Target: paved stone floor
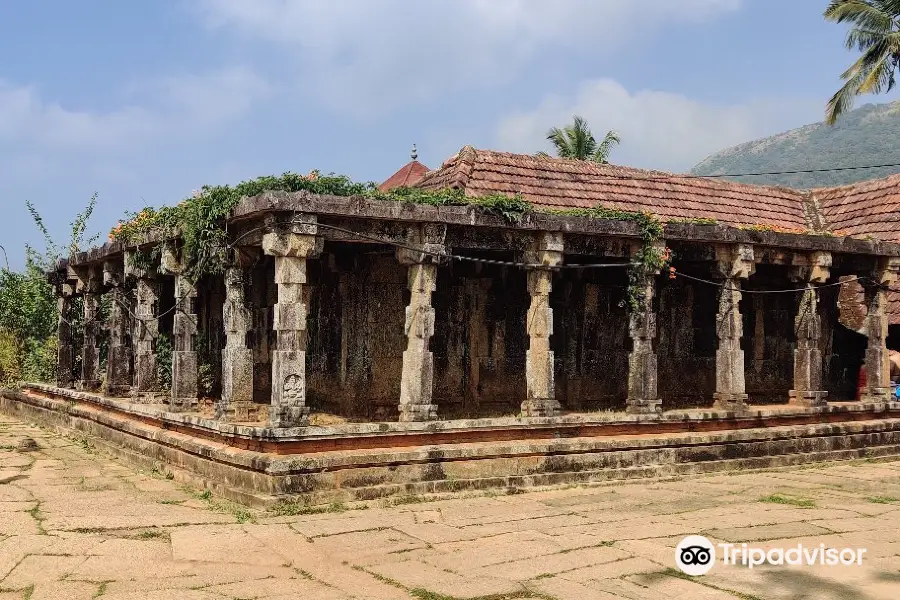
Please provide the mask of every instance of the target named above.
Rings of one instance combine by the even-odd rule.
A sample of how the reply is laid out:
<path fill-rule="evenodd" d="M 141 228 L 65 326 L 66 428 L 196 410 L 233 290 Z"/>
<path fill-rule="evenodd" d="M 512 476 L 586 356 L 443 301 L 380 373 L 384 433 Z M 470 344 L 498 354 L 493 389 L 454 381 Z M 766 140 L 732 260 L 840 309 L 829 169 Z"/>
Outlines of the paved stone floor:
<path fill-rule="evenodd" d="M 853 599 L 900 599 L 900 462 L 857 462 L 736 475 L 705 476 L 665 482 L 651 481 L 441 499 L 409 498 L 354 507 L 334 506 L 322 514 L 297 506 L 283 506 L 278 512 L 248 510 L 178 484 L 161 473 L 139 473 L 98 452 L 88 441 L 71 439 L 0 416 L 0 599 L 208 600 L 237 599 L 394 599 L 447 600 L 452 598 L 591 599 Z M 674 569 L 674 546 L 687 534 L 703 534 L 713 541 L 746 542 L 768 547 L 812 546 L 866 547 L 863 566 L 749 568 L 718 565 L 706 576 L 690 579 Z M 30 450 L 19 445 L 24 438 L 34 438 L 39 448 Z"/>

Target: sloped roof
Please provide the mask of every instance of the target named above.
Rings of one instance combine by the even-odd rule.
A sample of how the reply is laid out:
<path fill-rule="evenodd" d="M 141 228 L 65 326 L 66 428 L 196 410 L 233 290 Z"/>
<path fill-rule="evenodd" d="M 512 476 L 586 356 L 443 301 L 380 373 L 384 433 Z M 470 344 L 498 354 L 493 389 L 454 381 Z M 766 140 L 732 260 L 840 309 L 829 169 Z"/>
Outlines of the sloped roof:
<path fill-rule="evenodd" d="M 871 236 L 885 241 L 900 242 L 900 175 L 893 175 L 886 178 L 867 181 L 839 187 L 815 189 L 811 192 L 817 202 L 830 230 L 837 234 L 858 237 Z M 900 324 L 900 284 L 894 283 L 891 287 L 888 297 L 887 315 L 891 324 Z M 862 287 L 857 283 L 853 283 L 852 289 L 859 306 L 853 310 L 865 316 L 866 312 L 862 294 Z M 844 323 L 852 328 L 858 328 L 848 323 Z M 846 309 L 849 315 L 851 309 Z M 845 291 L 842 287 L 842 296 Z"/>
<path fill-rule="evenodd" d="M 887 177 L 839 187 L 815 189 L 811 192 L 818 202 L 831 231 L 841 235 L 860 236 L 868 235 L 888 241 L 895 242 L 900 241 L 900 174 Z"/>
<path fill-rule="evenodd" d="M 703 178 L 575 160 L 553 158 L 476 149 L 467 145 L 437 169 L 426 174 L 415 186 L 427 189 L 461 188 L 469 196 L 480 196 L 495 193 L 520 194 L 534 205 L 549 208 L 591 208 L 601 204 L 606 208 L 650 212 L 664 220 L 708 218 L 726 225 L 763 225 L 793 230 L 807 230 L 809 226 L 805 211 L 806 193 L 785 188 L 751 185 L 716 179 Z"/>
<path fill-rule="evenodd" d="M 425 174 L 429 171 L 428 167 L 416 160 L 412 160 L 377 187 L 381 191 L 387 191 L 399 187 L 409 187 L 414 185 L 420 181 Z"/>

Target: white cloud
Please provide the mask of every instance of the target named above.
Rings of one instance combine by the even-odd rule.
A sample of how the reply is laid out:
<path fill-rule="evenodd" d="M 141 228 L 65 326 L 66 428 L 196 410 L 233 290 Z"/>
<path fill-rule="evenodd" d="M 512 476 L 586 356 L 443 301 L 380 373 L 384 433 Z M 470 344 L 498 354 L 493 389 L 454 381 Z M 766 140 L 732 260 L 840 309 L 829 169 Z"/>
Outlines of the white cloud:
<path fill-rule="evenodd" d="M 591 124 L 593 132 L 598 139 L 608 130 L 616 130 L 622 137 L 622 145 L 613 151 L 612 162 L 616 163 L 678 171 L 687 170 L 706 156 L 728 146 L 777 132 L 804 122 L 813 122 L 821 119 L 822 103 L 818 100 L 788 99 L 762 99 L 735 105 L 722 106 L 702 103 L 677 93 L 649 90 L 631 92 L 612 79 L 601 79 L 583 83 L 572 97 L 549 95 L 534 110 L 505 117 L 496 128 L 497 147 L 505 150 L 531 153 L 541 149 L 549 149 L 545 138 L 548 128 L 570 123 L 574 113 L 582 116 Z"/>
<path fill-rule="evenodd" d="M 250 110 L 252 104 L 270 94 L 270 87 L 249 69 L 238 67 L 197 75 L 183 75 L 147 80 L 132 84 L 127 90 L 125 106 L 106 112 L 69 109 L 56 102 L 44 100 L 37 89 L 31 86 L 17 86 L 0 78 L 0 143 L 22 143 L 45 147 L 68 148 L 107 148 L 138 143 L 151 137 L 199 131 L 238 117 Z"/>
<path fill-rule="evenodd" d="M 591 52 L 627 48 L 629 39 L 643 39 L 655 29 L 676 22 L 696 22 L 739 8 L 741 0 L 552 0 L 467 0 L 445 1 L 399 0 L 324 2 L 320 0 L 195 0 L 200 15 L 209 28 L 230 30 L 245 37 L 283 45 L 301 63 L 303 86 L 337 109 L 363 114 L 440 95 L 447 91 L 505 80 L 522 72 L 527 63 L 549 49 Z"/>

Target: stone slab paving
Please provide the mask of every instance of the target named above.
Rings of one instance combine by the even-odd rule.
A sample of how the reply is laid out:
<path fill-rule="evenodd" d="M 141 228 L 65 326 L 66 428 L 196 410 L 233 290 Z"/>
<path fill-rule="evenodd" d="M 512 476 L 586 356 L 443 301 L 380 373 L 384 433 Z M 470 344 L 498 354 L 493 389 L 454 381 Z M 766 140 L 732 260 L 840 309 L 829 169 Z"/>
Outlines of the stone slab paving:
<path fill-rule="evenodd" d="M 253 510 L 220 500 L 202 490 L 185 489 L 164 473 L 139 473 L 98 452 L 88 440 L 71 438 L 0 416 L 0 599 L 106 600 L 371 599 L 377 600 L 530 599 L 538 600 L 693 599 L 900 599 L 900 462 L 831 463 L 783 470 L 536 490 L 500 492 L 451 498 L 402 498 L 354 506 L 308 507 L 290 504 L 271 511 Z M 701 533 L 713 542 L 749 543 L 763 547 L 866 547 L 862 566 L 760 566 L 753 569 L 718 564 L 705 577 L 688 577 L 674 567 L 674 549 L 683 536 Z M 40 448 L 31 451 L 18 444 L 27 437 L 35 440 Z"/>

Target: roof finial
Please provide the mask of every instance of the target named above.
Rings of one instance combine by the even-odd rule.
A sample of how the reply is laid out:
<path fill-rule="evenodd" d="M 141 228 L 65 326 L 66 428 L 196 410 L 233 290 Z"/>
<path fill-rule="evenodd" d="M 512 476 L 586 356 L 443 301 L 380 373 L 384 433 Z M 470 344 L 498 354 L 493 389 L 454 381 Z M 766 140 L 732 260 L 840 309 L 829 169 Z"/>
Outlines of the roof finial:
<path fill-rule="evenodd" d="M 417 144 L 413 143 L 411 154 L 411 158 L 413 161 L 417 160 L 418 156 L 416 145 Z"/>

